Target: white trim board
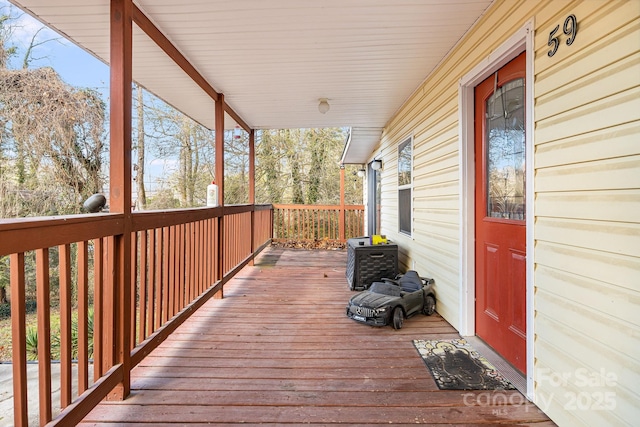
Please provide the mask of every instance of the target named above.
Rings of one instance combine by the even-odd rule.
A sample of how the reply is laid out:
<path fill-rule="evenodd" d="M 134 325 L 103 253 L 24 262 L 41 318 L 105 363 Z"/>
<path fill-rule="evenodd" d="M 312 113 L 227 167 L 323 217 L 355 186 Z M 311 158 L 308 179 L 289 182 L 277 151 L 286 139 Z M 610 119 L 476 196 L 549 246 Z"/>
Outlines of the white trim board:
<path fill-rule="evenodd" d="M 534 323 L 533 238 L 534 215 L 533 162 L 534 147 L 533 132 L 534 115 L 533 111 L 534 101 L 533 96 L 534 66 L 534 21 L 530 20 L 498 48 L 460 79 L 458 95 L 459 118 L 460 210 L 460 316 L 459 323 L 461 336 L 475 336 L 475 256 L 474 193 L 475 183 L 474 148 L 474 87 L 494 72 L 513 59 L 524 50 L 526 51 L 526 72 L 525 103 L 526 125 L 525 136 L 528 143 L 526 147 L 526 245 L 527 252 L 526 267 L 527 376 L 527 398 L 534 400 L 534 390 L 533 374 L 534 366 Z"/>

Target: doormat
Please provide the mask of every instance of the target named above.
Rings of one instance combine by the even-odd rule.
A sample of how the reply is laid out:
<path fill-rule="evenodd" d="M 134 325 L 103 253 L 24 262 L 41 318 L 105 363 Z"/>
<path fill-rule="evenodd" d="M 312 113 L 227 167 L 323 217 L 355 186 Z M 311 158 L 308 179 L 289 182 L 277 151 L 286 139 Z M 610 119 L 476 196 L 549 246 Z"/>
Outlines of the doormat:
<path fill-rule="evenodd" d="M 436 382 L 439 389 L 450 390 L 514 390 L 515 388 L 498 370 L 463 339 L 454 339 L 450 340 L 414 340 L 413 343 Z"/>

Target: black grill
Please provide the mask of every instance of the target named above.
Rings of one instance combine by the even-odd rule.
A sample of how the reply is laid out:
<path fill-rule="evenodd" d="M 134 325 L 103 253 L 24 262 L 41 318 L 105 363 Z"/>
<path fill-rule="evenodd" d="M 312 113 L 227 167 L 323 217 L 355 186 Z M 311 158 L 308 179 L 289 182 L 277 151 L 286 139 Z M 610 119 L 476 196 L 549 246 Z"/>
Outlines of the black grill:
<path fill-rule="evenodd" d="M 376 315 L 375 311 L 372 309 L 364 307 L 360 307 L 352 305 L 350 308 L 350 312 L 355 315 L 357 315 L 365 317 L 375 317 Z"/>

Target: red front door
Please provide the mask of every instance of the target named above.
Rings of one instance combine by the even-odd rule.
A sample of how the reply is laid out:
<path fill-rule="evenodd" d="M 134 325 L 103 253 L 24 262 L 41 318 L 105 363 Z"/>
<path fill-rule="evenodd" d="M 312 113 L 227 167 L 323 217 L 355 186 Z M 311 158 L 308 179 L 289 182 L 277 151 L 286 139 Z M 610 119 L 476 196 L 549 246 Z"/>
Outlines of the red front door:
<path fill-rule="evenodd" d="M 526 294 L 525 159 L 525 54 L 523 53 L 475 87 L 475 148 L 476 186 L 475 190 L 476 268 L 475 276 L 476 290 L 475 314 L 476 334 L 492 347 L 514 366 L 524 373 L 526 369 Z"/>

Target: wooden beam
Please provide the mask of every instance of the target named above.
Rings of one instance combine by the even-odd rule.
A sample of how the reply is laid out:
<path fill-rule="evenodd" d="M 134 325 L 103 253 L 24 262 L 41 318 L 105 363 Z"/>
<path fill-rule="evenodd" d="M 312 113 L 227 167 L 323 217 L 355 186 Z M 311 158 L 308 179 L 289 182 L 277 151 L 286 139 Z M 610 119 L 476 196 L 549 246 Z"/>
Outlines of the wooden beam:
<path fill-rule="evenodd" d="M 215 101 L 218 101 L 219 94 L 167 38 L 149 19 L 138 7 L 134 5 L 132 10 L 133 22 L 146 34 L 199 86 Z"/>
<path fill-rule="evenodd" d="M 137 231 L 148 230 L 175 225 L 195 222 L 204 220 L 221 215 L 221 208 L 203 207 L 198 208 L 157 211 L 140 211 L 132 213 L 132 231 Z M 250 210 L 246 205 L 243 210 Z"/>
<path fill-rule="evenodd" d="M 216 101 L 215 106 L 215 173 L 216 183 L 218 186 L 218 206 L 224 206 L 224 130 L 225 132 L 224 123 L 224 95 L 219 93 L 219 97 Z M 224 216 L 222 212 L 220 216 Z"/>
<path fill-rule="evenodd" d="M 216 280 L 221 280 L 224 276 L 224 207 L 224 121 L 224 95 L 221 93 L 215 104 L 215 170 L 216 182 L 218 186 L 218 204 L 222 209 L 218 218 L 217 249 L 217 264 L 218 270 L 215 276 Z M 223 298 L 223 288 L 221 287 L 219 292 L 216 294 L 216 298 Z"/>
<path fill-rule="evenodd" d="M 108 396 L 108 400 L 124 400 L 130 393 L 131 350 L 130 345 L 131 317 L 130 313 L 132 309 L 131 290 L 131 233 L 125 231 L 125 234 L 114 237 L 114 252 L 115 292 L 116 296 L 115 307 L 115 325 L 114 330 L 116 331 L 115 344 L 115 356 L 116 364 L 122 365 L 123 369 L 122 380 Z"/>
<path fill-rule="evenodd" d="M 67 407 L 52 421 L 46 427 L 78 425 L 86 415 L 90 412 L 100 403 L 110 390 L 114 388 L 123 375 L 123 369 L 122 365 L 116 365 L 109 370 L 106 374 L 99 379 L 92 385 L 91 389 L 85 392 L 74 401 L 71 405 Z"/>
<path fill-rule="evenodd" d="M 122 381 L 109 396 L 110 399 L 121 400 L 128 396 L 130 389 L 130 343 L 129 330 L 131 303 L 130 291 L 131 283 L 131 232 L 132 167 L 131 158 L 132 82 L 132 0 L 111 0 L 110 88 L 110 135 L 111 139 L 110 150 L 110 210 L 124 214 L 122 234 L 114 236 L 114 252 L 110 254 L 114 261 L 112 301 L 105 301 L 106 307 L 114 312 L 114 325 L 104 325 L 116 334 L 114 342 L 116 363 L 121 364 L 123 368 Z"/>
<path fill-rule="evenodd" d="M 111 4 L 111 35 L 110 58 L 110 174 L 109 203 L 111 212 L 124 213 L 130 213 L 131 209 L 132 178 L 131 173 L 131 141 L 132 75 L 132 45 L 131 0 L 113 0 Z"/>
<path fill-rule="evenodd" d="M 159 46 L 191 79 L 215 101 L 218 101 L 220 95 L 171 42 L 135 4 L 133 7 L 133 22 Z M 239 125 L 248 132 L 251 130 L 249 126 L 229 105 L 224 104 L 223 110 Z"/>
<path fill-rule="evenodd" d="M 255 202 L 255 130 L 251 129 L 249 132 L 249 204 L 254 206 Z M 251 252 L 255 254 L 255 212 L 253 209 L 251 212 Z M 253 257 L 249 264 L 253 266 Z"/>
<path fill-rule="evenodd" d="M 0 241 L 0 256 L 9 255 L 13 253 L 25 252 L 45 247 L 52 247 L 57 245 L 74 243 L 80 241 L 113 235 L 120 233 L 123 226 L 123 216 L 118 214 L 90 214 L 88 215 L 75 215 L 52 217 L 25 218 L 6 220 L 0 220 L 0 233 L 2 237 Z"/>
<path fill-rule="evenodd" d="M 250 126 L 226 103 L 225 102 L 224 107 L 225 111 L 236 123 L 242 127 L 245 131 L 250 132 L 251 130 Z"/>
<path fill-rule="evenodd" d="M 249 198 L 248 202 L 251 206 L 255 204 L 255 131 L 256 130 L 252 129 L 248 131 L 249 133 Z"/>
<path fill-rule="evenodd" d="M 345 239 L 345 212 L 346 214 L 345 205 L 345 169 L 343 164 L 340 169 L 340 200 L 339 223 L 339 239 L 343 242 Z"/>

